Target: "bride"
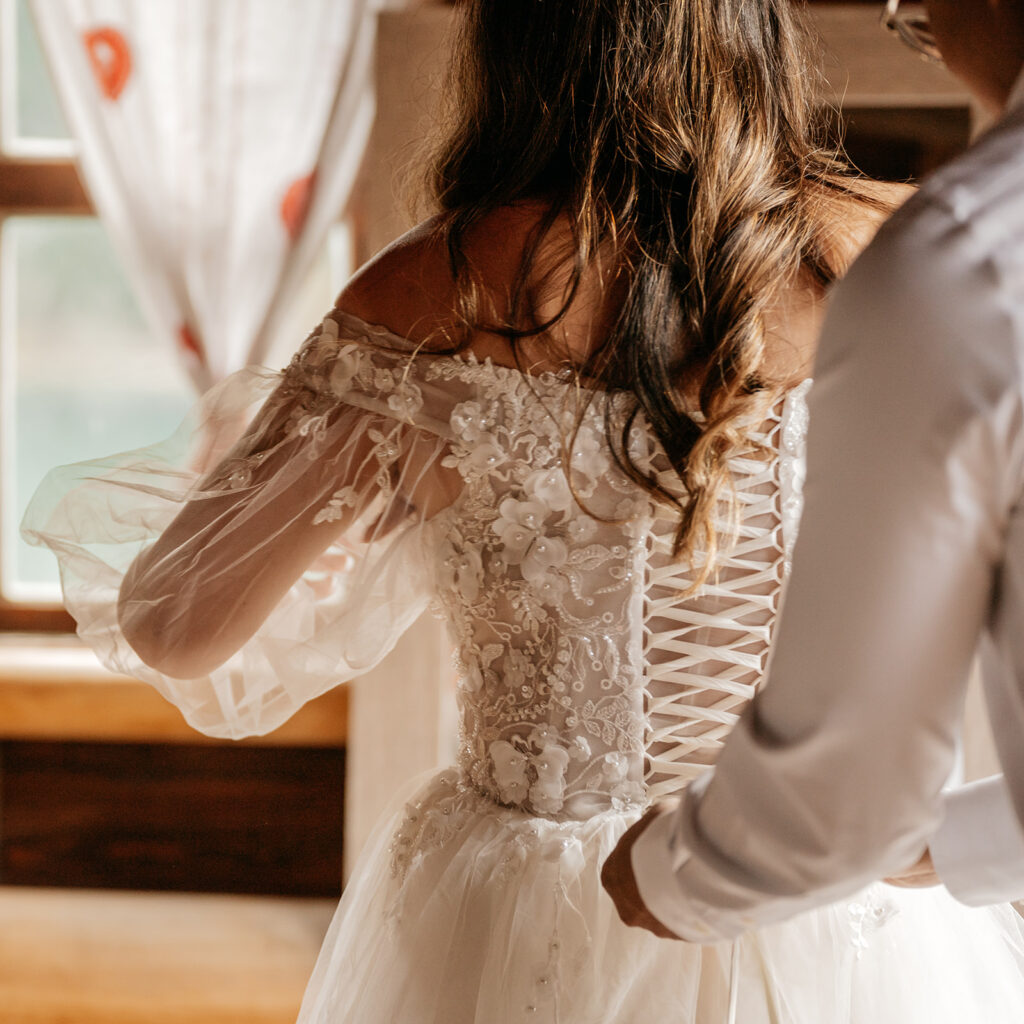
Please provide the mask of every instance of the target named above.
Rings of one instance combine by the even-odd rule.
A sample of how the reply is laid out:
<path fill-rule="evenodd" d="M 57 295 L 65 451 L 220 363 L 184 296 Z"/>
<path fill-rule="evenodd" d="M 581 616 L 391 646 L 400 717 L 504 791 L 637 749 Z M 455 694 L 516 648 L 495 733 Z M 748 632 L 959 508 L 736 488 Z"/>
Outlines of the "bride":
<path fill-rule="evenodd" d="M 426 607 L 446 619 L 458 659 L 461 738 L 456 765 L 424 781 L 380 827 L 348 886 L 301 1007 L 304 1024 L 641 1024 L 945 1024 L 1019 1022 L 1024 990 L 1022 935 L 1011 909 L 968 911 L 940 891 L 909 892 L 876 885 L 851 900 L 719 946 L 695 948 L 622 927 L 598 880 L 601 863 L 652 800 L 677 791 L 705 770 L 763 677 L 799 514 L 807 377 L 826 293 L 902 192 L 857 178 L 817 137 L 808 44 L 790 0 L 466 0 L 457 54 L 452 125 L 432 171 L 437 214 L 363 268 L 282 373 L 245 370 L 206 396 L 192 425 L 165 445 L 52 472 L 26 515 L 27 536 L 54 549 L 80 633 L 111 666 L 155 684 L 199 730 L 228 737 L 272 730 L 311 697 L 374 666 Z"/>

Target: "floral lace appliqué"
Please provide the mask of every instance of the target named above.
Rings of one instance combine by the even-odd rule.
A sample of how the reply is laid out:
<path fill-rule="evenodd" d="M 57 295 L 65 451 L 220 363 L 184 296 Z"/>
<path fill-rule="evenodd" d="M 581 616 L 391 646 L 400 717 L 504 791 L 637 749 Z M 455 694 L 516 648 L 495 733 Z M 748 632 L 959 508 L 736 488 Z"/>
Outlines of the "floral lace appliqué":
<path fill-rule="evenodd" d="M 629 806 L 642 799 L 642 720 L 639 665 L 623 654 L 622 638 L 629 633 L 630 612 L 643 576 L 635 570 L 639 551 L 623 541 L 623 522 L 644 517 L 649 507 L 615 465 L 603 443 L 600 404 L 580 415 L 573 390 L 548 374 L 534 378 L 472 359 L 436 361 L 424 374 L 452 388 L 471 386 L 466 399 L 454 402 L 449 419 L 453 439 L 443 464 L 459 472 L 466 486 L 441 545 L 439 575 L 442 606 L 456 639 L 462 721 L 460 763 L 470 782 L 497 801 L 545 816 L 561 816 L 575 796 L 601 797 L 607 806 Z M 614 752 L 629 766 L 623 776 L 611 779 L 603 769 L 605 754 Z"/>
<path fill-rule="evenodd" d="M 893 902 L 868 889 L 860 900 L 849 903 L 847 908 L 851 926 L 851 941 L 859 958 L 869 947 L 872 936 L 900 912 Z"/>

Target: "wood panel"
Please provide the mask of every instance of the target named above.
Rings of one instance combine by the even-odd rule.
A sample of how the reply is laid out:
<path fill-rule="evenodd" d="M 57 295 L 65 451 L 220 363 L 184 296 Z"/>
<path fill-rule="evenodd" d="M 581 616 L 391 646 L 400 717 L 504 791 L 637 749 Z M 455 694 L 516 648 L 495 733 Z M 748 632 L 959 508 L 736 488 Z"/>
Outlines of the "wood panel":
<path fill-rule="evenodd" d="M 220 744 L 230 742 L 203 736 L 188 725 L 177 708 L 167 702 L 152 688 L 135 680 L 114 677 L 87 681 L 43 681 L 30 679 L 0 682 L 0 739 L 43 740 L 57 739 L 120 742 L 156 742 L 198 744 Z M 272 734 L 236 741 L 243 746 L 343 747 L 346 740 L 349 692 L 343 687 L 303 707 L 294 717 Z"/>
<path fill-rule="evenodd" d="M 53 633 L 62 634 L 74 633 L 76 627 L 74 619 L 62 608 L 18 605 L 6 601 L 0 598 L 0 631 Z"/>
<path fill-rule="evenodd" d="M 132 744 L 7 742 L 0 747 L 3 819 L 0 841 L 0 882 L 6 884 L 315 896 L 336 896 L 340 893 L 343 819 L 344 752 L 339 750 Z"/>
<path fill-rule="evenodd" d="M 69 162 L 0 159 L 0 210 L 21 214 L 32 213 L 55 215 L 60 214 L 85 214 L 91 212 L 92 207 L 74 164 Z"/>
<path fill-rule="evenodd" d="M 55 739 L 142 742 L 224 743 L 198 734 L 183 719 L 180 712 L 148 685 L 107 671 L 76 637 L 45 638 L 10 635 L 0 636 L 0 739 Z M 343 747 L 347 737 L 349 690 L 340 686 L 307 705 L 274 733 L 241 741 L 246 745 Z"/>
<path fill-rule="evenodd" d="M 848 107 L 953 107 L 970 105 L 970 97 L 965 88 L 947 70 L 916 55 L 893 34 L 884 31 L 878 22 L 881 4 L 839 3 L 814 4 L 813 15 L 826 55 L 823 64 L 832 103 Z"/>
<path fill-rule="evenodd" d="M 334 901 L 79 892 L 27 889 L 0 889 L 0 1018 L 4 1024 L 292 1024 L 333 909 Z"/>
<path fill-rule="evenodd" d="M 967 107 L 939 108 L 930 107 L 903 109 L 881 108 L 849 108 L 843 112 L 843 144 L 852 163 L 869 176 L 883 180 L 918 180 L 956 156 L 966 148 L 972 135 L 972 113 Z"/>

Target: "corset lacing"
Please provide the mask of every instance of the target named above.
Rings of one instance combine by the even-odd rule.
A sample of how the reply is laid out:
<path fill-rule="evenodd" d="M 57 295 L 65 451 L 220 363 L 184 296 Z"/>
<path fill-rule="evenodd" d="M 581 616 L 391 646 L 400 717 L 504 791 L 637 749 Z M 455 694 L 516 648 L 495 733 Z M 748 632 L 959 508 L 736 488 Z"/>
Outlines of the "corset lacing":
<path fill-rule="evenodd" d="M 672 522 L 666 517 L 658 517 L 649 535 L 643 626 L 647 730 L 645 783 L 650 801 L 675 793 L 707 769 L 764 676 L 773 628 L 778 614 L 785 575 L 787 545 L 783 533 L 781 461 L 753 454 L 734 458 L 732 465 L 741 521 L 733 543 L 727 543 L 711 578 L 692 599 L 683 597 L 692 580 L 689 566 L 671 558 Z M 779 403 L 754 438 L 774 450 L 781 450 L 785 407 Z"/>

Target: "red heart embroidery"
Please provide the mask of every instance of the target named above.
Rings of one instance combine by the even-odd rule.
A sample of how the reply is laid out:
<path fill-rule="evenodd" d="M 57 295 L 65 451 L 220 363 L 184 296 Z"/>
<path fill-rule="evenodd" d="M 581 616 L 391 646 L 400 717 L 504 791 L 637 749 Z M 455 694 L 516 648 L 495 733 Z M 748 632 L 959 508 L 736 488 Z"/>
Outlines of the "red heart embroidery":
<path fill-rule="evenodd" d="M 90 62 L 103 94 L 110 100 L 116 100 L 123 90 L 131 74 L 132 68 L 131 50 L 123 35 L 116 29 L 109 27 L 101 27 L 84 33 L 83 37 Z"/>
<path fill-rule="evenodd" d="M 314 172 L 293 182 L 286 191 L 280 206 L 280 213 L 281 219 L 291 239 L 295 240 L 301 231 L 308 213 L 311 198 L 316 176 Z"/>

